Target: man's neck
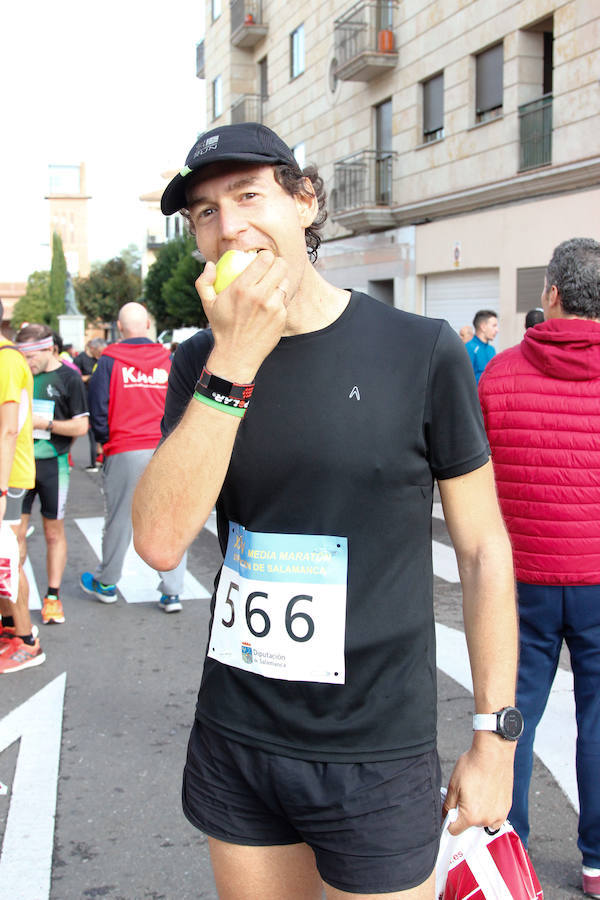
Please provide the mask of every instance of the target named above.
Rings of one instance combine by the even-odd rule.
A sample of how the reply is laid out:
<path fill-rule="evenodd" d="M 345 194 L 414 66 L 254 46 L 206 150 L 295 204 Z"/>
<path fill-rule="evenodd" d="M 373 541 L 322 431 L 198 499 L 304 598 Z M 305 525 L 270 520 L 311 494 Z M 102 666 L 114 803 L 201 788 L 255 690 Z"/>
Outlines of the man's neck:
<path fill-rule="evenodd" d="M 329 325 L 337 319 L 348 305 L 350 298 L 350 292 L 338 288 L 330 284 L 318 272 L 308 262 L 303 279 L 288 307 L 286 325 L 283 336 L 288 336 L 321 330 Z"/>
<path fill-rule="evenodd" d="M 478 331 L 474 334 L 481 342 L 486 344 L 489 343 L 488 339 L 486 338 L 484 334 Z"/>

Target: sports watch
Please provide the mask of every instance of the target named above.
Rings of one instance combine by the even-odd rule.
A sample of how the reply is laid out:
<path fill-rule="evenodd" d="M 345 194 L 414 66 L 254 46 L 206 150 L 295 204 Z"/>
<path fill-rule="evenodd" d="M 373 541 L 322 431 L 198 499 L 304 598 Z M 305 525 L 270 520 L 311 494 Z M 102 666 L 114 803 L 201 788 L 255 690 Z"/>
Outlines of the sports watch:
<path fill-rule="evenodd" d="M 483 730 L 498 733 L 504 739 L 510 741 L 516 741 L 522 735 L 524 727 L 524 721 L 521 712 L 515 707 L 509 706 L 490 714 L 473 714 L 473 731 L 479 731 Z"/>

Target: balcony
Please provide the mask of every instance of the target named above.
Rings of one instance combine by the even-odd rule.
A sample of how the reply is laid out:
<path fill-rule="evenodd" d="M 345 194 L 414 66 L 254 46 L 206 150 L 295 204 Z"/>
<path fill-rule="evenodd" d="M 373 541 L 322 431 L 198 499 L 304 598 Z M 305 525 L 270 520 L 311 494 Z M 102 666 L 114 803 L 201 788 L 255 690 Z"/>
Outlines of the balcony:
<path fill-rule="evenodd" d="M 391 151 L 364 150 L 334 163 L 334 189 L 332 193 L 332 220 L 354 232 L 366 231 L 393 227 L 395 223 L 391 207 L 393 203 L 393 168 L 396 154 Z"/>
<path fill-rule="evenodd" d="M 552 160 L 552 94 L 546 94 L 540 98 L 519 107 L 520 156 L 519 163 L 519 171 L 535 168 L 551 164 Z"/>
<path fill-rule="evenodd" d="M 196 46 L 196 76 L 201 79 L 205 78 L 205 48 L 204 41 L 200 41 Z"/>
<path fill-rule="evenodd" d="M 361 1 L 357 3 L 343 16 L 334 22 L 334 38 L 336 66 L 335 76 L 341 80 L 356 81 L 369 81 L 395 67 L 398 57 L 393 26 L 393 14 L 398 5 L 397 0 L 372 0 L 368 2 Z"/>
<path fill-rule="evenodd" d="M 238 124 L 246 122 L 262 122 L 262 109 L 263 101 L 261 95 L 246 94 L 241 96 L 231 105 L 231 124 Z"/>
<path fill-rule="evenodd" d="M 246 49 L 252 48 L 268 34 L 268 26 L 262 21 L 262 0 L 231 0 L 230 7 L 231 29 L 231 43 L 235 46 Z"/>

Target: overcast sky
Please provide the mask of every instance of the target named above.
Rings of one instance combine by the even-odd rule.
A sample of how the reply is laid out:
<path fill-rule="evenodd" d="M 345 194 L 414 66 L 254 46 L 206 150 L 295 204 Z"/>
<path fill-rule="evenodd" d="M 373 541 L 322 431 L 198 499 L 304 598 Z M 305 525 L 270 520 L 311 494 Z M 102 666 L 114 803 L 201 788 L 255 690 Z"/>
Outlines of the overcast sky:
<path fill-rule="evenodd" d="M 3 132 L 0 144 L 2 191 L 0 282 L 25 280 L 33 270 L 48 267 L 49 205 L 43 198 L 48 191 L 48 164 L 86 164 L 89 225 L 90 261 L 109 259 L 130 243 L 141 245 L 144 231 L 139 195 L 161 187 L 161 171 L 181 168 L 198 132 L 205 127 L 204 82 L 195 77 L 195 45 L 203 36 L 203 0 L 170 0 L 161 4 L 138 0 L 56 0 L 52 2 L 12 0 L 3 11 L 0 57 Z"/>

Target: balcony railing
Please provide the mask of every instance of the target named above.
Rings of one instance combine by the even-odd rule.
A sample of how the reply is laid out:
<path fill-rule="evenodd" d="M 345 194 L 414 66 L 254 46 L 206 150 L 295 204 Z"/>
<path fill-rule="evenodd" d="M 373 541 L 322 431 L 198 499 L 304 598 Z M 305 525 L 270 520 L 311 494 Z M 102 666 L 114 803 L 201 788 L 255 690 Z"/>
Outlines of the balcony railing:
<path fill-rule="evenodd" d="M 197 77 L 201 79 L 205 77 L 205 48 L 204 41 L 200 41 L 196 46 L 196 73 Z"/>
<path fill-rule="evenodd" d="M 519 171 L 551 164 L 552 160 L 552 94 L 546 94 L 540 98 L 519 107 L 520 152 Z"/>
<path fill-rule="evenodd" d="M 231 124 L 237 124 L 245 122 L 262 122 L 262 110 L 263 100 L 260 95 L 245 94 L 239 97 L 231 106 Z"/>
<path fill-rule="evenodd" d="M 352 230 L 359 231 L 388 226 L 394 224 L 391 209 L 393 202 L 393 167 L 396 154 L 391 151 L 364 150 L 334 163 L 334 187 L 332 199 L 332 218 Z"/>
<path fill-rule="evenodd" d="M 263 22 L 262 13 L 262 0 L 231 0 L 230 7 L 231 31 L 231 43 L 238 47 L 245 48 L 252 48 L 268 34 L 268 26 Z"/>
<path fill-rule="evenodd" d="M 398 57 L 393 26 L 394 12 L 398 5 L 397 0 L 360 0 L 343 16 L 334 22 L 335 59 L 337 63 L 336 76 L 343 80 L 368 81 L 395 66 Z"/>

